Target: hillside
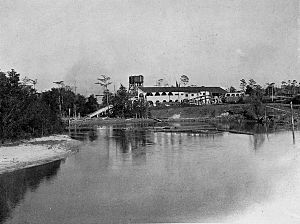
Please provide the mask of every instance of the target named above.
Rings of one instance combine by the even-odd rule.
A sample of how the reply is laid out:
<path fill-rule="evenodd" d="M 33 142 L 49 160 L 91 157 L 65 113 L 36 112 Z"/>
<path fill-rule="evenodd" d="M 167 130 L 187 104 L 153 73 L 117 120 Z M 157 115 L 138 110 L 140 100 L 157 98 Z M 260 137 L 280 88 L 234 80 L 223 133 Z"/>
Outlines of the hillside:
<path fill-rule="evenodd" d="M 154 107 L 150 110 L 152 117 L 157 118 L 199 118 L 203 117 L 203 118 L 220 116 L 220 115 L 228 112 L 228 114 L 243 114 L 243 112 L 249 110 L 250 105 L 246 104 L 223 104 L 221 105 L 208 105 L 194 106 L 174 107 L 154 108 Z M 267 111 L 267 115 L 279 115 L 290 114 L 290 105 L 286 104 L 266 104 L 269 106 L 283 110 L 281 111 L 268 108 Z M 300 114 L 300 110 L 299 105 L 294 105 L 294 115 L 296 119 Z M 287 113 L 283 112 L 286 111 Z"/>
<path fill-rule="evenodd" d="M 194 106 L 176 107 L 154 108 L 151 109 L 151 113 L 152 117 L 159 118 L 189 118 L 210 117 L 215 117 L 227 112 L 238 113 L 242 112 L 248 106 L 244 104 L 225 104 L 223 105 L 208 105 Z"/>

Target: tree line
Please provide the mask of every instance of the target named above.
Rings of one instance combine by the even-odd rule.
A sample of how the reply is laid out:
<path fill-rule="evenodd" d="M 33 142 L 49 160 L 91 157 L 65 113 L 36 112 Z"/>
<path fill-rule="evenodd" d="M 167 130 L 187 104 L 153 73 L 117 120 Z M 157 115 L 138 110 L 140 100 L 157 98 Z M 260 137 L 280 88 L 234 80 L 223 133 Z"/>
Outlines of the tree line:
<path fill-rule="evenodd" d="M 25 84 L 20 81 L 20 75 L 13 69 L 7 73 L 3 72 L 0 72 L 0 138 L 2 143 L 8 140 L 10 141 L 20 139 L 45 135 L 54 133 L 61 132 L 63 128 L 63 124 L 58 115 L 57 111 L 51 108 L 51 102 L 46 100 L 43 95 L 41 96 L 31 87 Z"/>
<path fill-rule="evenodd" d="M 28 85 L 28 79 L 20 80 L 20 74 L 13 69 L 11 71 L 5 72 L 0 71 L 0 139 L 2 144 L 6 142 L 27 138 L 36 137 L 57 133 L 61 133 L 64 129 L 64 124 L 62 117 L 67 116 L 76 112 L 84 116 L 86 114 L 93 112 L 98 108 L 98 104 L 96 98 L 92 95 L 87 98 L 79 94 L 75 94 L 70 87 L 66 86 L 59 88 L 52 88 L 51 90 L 39 93 L 30 85 Z"/>
<path fill-rule="evenodd" d="M 42 92 L 37 92 L 35 88 L 36 79 L 33 86 L 28 83 L 29 78 L 20 79 L 20 74 L 13 69 L 11 71 L 5 72 L 0 71 L 0 137 L 1 143 L 20 139 L 50 135 L 56 133 L 60 133 L 65 129 L 64 118 L 77 117 L 82 117 L 94 112 L 99 108 L 107 106 L 107 103 L 114 106 L 106 116 L 125 118 L 136 117 L 141 118 L 149 115 L 147 104 L 144 100 L 135 100 L 122 84 L 114 95 L 106 88 L 104 92 L 101 105 L 98 103 L 95 95 L 91 95 L 87 97 L 75 93 L 70 86 L 65 85 Z"/>
<path fill-rule="evenodd" d="M 260 91 L 262 95 L 270 96 L 273 95 L 295 95 L 300 94 L 300 83 L 296 80 L 286 80 L 288 81 L 283 80 L 278 86 L 275 82 L 269 82 L 265 84 L 265 87 L 259 84 L 253 79 L 249 79 L 248 82 L 244 79 L 240 79 L 240 88 L 239 90 L 232 86 L 227 90 L 230 92 L 234 92 L 241 91 L 245 92 L 245 94 L 251 95 L 251 93 L 254 89 Z"/>
<path fill-rule="evenodd" d="M 104 92 L 101 106 L 107 106 L 107 104 L 111 105 L 113 106 L 108 115 L 111 117 L 126 118 L 146 118 L 150 116 L 149 107 L 149 106 L 146 100 L 142 99 L 138 99 L 132 94 L 121 84 L 119 89 L 117 90 L 115 94 L 106 89 Z"/>
<path fill-rule="evenodd" d="M 100 78 L 96 79 L 99 80 L 94 84 L 98 84 L 104 88 L 102 100 L 100 107 L 104 107 L 109 105 L 112 106 L 108 113 L 106 115 L 110 117 L 127 118 L 146 118 L 150 116 L 150 114 L 147 101 L 142 98 L 138 99 L 137 91 L 128 91 L 121 83 L 118 90 L 114 93 L 109 91 L 108 86 L 113 83 L 109 80 L 111 79 L 108 75 L 102 74 Z"/>
<path fill-rule="evenodd" d="M 244 96 L 240 97 L 236 103 L 244 103 L 248 104 L 247 110 L 243 111 L 243 116 L 248 119 L 262 121 L 265 115 L 266 110 L 265 103 L 272 102 L 275 97 L 281 96 L 276 102 L 288 103 L 292 102 L 295 104 L 299 104 L 300 102 L 299 96 L 300 92 L 300 84 L 295 80 L 282 81 L 280 85 L 275 86 L 274 82 L 270 83 L 266 83 L 265 87 L 263 87 L 259 84 L 253 79 L 249 79 L 248 83 L 245 79 L 240 79 L 240 90 L 235 89 L 237 88 L 231 87 L 229 88 L 229 92 L 237 92 L 241 91 L 241 92 L 245 93 L 246 97 Z"/>

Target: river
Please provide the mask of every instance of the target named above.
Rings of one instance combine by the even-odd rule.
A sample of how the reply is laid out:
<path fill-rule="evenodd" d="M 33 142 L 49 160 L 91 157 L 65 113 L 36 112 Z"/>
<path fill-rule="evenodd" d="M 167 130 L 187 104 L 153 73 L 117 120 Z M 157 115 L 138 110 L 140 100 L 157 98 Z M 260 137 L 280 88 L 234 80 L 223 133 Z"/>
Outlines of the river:
<path fill-rule="evenodd" d="M 147 130 L 131 130 L 115 129 L 111 126 L 72 134 L 83 142 L 78 152 L 64 160 L 33 168 L 21 170 L 0 176 L 0 223 L 127 223 L 136 222 L 140 223 L 159 222 L 226 222 L 241 221 L 274 223 L 284 221 L 300 222 L 300 194 L 298 189 L 300 185 L 300 133 L 296 131 L 296 141 L 293 142 L 291 131 L 282 131 L 270 133 L 260 133 L 253 135 L 233 134 L 225 132 L 217 135 L 198 135 L 194 134 L 154 132 Z"/>

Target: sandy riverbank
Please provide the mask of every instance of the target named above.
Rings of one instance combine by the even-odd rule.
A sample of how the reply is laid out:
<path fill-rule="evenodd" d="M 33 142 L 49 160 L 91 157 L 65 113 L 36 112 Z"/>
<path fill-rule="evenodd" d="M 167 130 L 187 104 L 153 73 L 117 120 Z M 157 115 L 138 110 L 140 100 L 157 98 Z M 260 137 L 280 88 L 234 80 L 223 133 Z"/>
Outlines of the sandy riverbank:
<path fill-rule="evenodd" d="M 44 164 L 65 158 L 70 154 L 76 151 L 79 144 L 79 142 L 70 138 L 69 136 L 65 135 L 54 135 L 52 136 L 44 137 L 28 140 L 16 145 L 2 146 L 0 148 L 0 174 L 24 168 L 26 168 Z"/>

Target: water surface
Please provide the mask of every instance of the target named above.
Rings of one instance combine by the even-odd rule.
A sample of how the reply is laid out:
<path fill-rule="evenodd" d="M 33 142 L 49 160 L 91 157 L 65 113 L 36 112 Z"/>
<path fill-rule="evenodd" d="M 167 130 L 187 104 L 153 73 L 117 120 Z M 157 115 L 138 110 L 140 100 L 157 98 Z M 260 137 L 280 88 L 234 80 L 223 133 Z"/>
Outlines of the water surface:
<path fill-rule="evenodd" d="M 269 134 L 261 133 L 253 136 L 227 133 L 215 135 L 202 135 L 171 133 L 156 133 L 145 130 L 122 130 L 111 127 L 103 127 L 88 132 L 72 133 L 84 142 L 79 151 L 65 160 L 34 168 L 27 169 L 0 176 L 0 223 L 117 223 L 140 222 L 222 222 L 225 217 L 245 211 L 254 204 L 265 203 L 276 194 L 277 185 L 289 174 L 295 169 L 295 164 L 299 162 L 299 133 L 296 131 L 296 141 L 293 145 L 291 132 L 286 131 Z"/>

